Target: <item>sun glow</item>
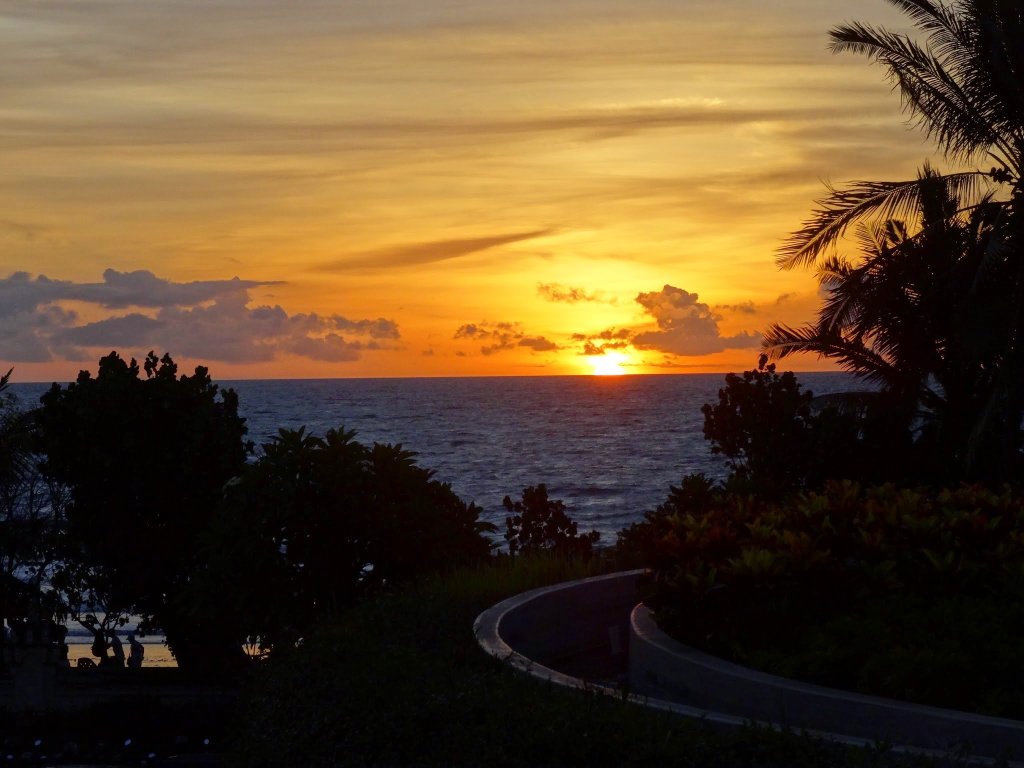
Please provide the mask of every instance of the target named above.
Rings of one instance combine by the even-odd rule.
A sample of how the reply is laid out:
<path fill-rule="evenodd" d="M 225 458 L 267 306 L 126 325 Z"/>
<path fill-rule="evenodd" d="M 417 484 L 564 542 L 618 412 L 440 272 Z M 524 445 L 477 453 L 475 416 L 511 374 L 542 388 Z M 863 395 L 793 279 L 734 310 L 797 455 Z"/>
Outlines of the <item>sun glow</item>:
<path fill-rule="evenodd" d="M 599 376 L 609 376 L 622 375 L 626 373 L 623 364 L 627 362 L 629 358 L 625 354 L 614 352 L 607 352 L 602 355 L 589 357 L 589 361 L 592 366 L 592 375 Z"/>

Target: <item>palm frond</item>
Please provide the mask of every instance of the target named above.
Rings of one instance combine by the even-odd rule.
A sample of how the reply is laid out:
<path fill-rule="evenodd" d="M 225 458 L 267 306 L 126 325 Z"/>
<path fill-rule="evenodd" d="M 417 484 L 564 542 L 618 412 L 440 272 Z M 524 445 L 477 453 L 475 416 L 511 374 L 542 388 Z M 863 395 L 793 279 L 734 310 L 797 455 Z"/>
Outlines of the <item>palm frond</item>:
<path fill-rule="evenodd" d="M 953 70 L 960 72 L 969 67 L 971 45 L 974 36 L 968 23 L 943 3 L 934 3 L 929 0 L 888 0 L 889 4 L 904 12 L 917 27 L 928 35 L 930 46 L 938 57 L 950 64 Z"/>
<path fill-rule="evenodd" d="M 828 185 L 829 195 L 815 202 L 818 207 L 800 229 L 790 235 L 777 252 L 776 262 L 779 267 L 785 269 L 808 266 L 814 262 L 822 252 L 833 246 L 851 224 L 866 219 L 907 218 L 920 208 L 921 178 L 898 182 L 882 182 L 856 181 L 844 189 Z M 976 171 L 942 175 L 948 193 L 958 199 L 974 198 L 986 175 Z"/>
<path fill-rule="evenodd" d="M 919 28 L 941 41 L 946 39 L 961 44 L 967 44 L 966 31 L 960 18 L 942 3 L 934 3 L 929 0 L 887 0 L 889 4 L 904 12 L 914 23 Z"/>
<path fill-rule="evenodd" d="M 1024 138 L 1021 116 L 1024 112 L 1024 17 L 1018 0 L 1009 2 L 992 2 L 983 4 L 984 12 L 979 12 L 974 19 L 975 35 L 976 65 L 971 72 L 977 89 L 987 95 L 987 105 L 999 119 L 1002 130 L 1016 138 L 1017 155 L 1010 154 L 1011 162 L 1021 160 L 1019 148 Z M 1023 170 L 1020 162 L 1012 163 L 1017 176 Z"/>
<path fill-rule="evenodd" d="M 828 284 L 821 283 L 826 290 L 826 294 L 818 315 L 817 327 L 820 333 L 841 333 L 843 329 L 857 324 L 862 318 L 864 311 L 866 292 L 869 288 L 868 279 L 871 271 L 870 266 L 862 265 L 854 268 L 847 265 L 846 270 L 832 272 L 834 276 Z"/>
<path fill-rule="evenodd" d="M 860 377 L 873 382 L 886 383 L 899 379 L 899 372 L 891 363 L 856 339 L 834 334 L 821 334 L 818 328 L 811 326 L 796 328 L 780 324 L 773 324 L 763 335 L 762 350 L 773 360 L 780 360 L 792 354 L 809 353 L 835 360 L 841 367 Z"/>
<path fill-rule="evenodd" d="M 968 86 L 968 79 L 970 51 L 955 43 L 950 44 L 954 50 L 943 56 L 903 35 L 856 22 L 834 28 L 830 33 L 832 41 L 830 48 L 834 53 L 851 52 L 863 55 L 886 66 L 888 77 L 900 92 L 904 107 L 929 138 L 934 137 L 948 155 L 963 160 L 974 158 L 996 146 L 1006 154 L 1011 150 L 1003 141 L 985 97 L 986 90 Z M 967 60 L 950 71 L 944 60 L 958 61 Z"/>
<path fill-rule="evenodd" d="M 869 254 L 879 254 L 885 246 L 888 239 L 886 230 L 888 222 L 876 221 L 859 222 L 855 232 L 855 238 L 862 253 Z"/>
<path fill-rule="evenodd" d="M 985 245 L 974 273 L 974 278 L 971 288 L 971 293 L 976 293 L 993 275 L 997 274 L 999 266 L 1015 256 L 1016 252 L 1009 238 L 1001 236 L 999 230 L 1002 217 L 1001 214 L 993 226 L 993 231 L 986 234 L 979 233 L 978 240 L 984 239 Z M 1001 209 L 1000 214 L 1005 213 Z"/>

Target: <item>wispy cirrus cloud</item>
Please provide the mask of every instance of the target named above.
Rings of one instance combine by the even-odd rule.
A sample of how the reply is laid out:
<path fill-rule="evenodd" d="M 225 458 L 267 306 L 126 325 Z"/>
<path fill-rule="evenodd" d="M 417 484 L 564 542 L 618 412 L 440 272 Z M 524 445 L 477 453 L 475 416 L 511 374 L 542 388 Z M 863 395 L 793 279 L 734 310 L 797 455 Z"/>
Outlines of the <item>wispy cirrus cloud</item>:
<path fill-rule="evenodd" d="M 590 292 L 581 287 L 565 286 L 555 283 L 537 283 L 537 294 L 549 302 L 574 304 L 579 303 L 605 303 L 614 305 L 618 302 L 614 297 L 608 298 L 602 291 Z"/>
<path fill-rule="evenodd" d="M 320 271 L 331 271 L 355 269 L 383 269 L 428 264 L 460 258 L 501 246 L 534 239 L 551 234 L 551 230 L 544 229 L 482 237 L 443 240 L 403 245 L 355 254 L 327 265 L 320 267 Z"/>

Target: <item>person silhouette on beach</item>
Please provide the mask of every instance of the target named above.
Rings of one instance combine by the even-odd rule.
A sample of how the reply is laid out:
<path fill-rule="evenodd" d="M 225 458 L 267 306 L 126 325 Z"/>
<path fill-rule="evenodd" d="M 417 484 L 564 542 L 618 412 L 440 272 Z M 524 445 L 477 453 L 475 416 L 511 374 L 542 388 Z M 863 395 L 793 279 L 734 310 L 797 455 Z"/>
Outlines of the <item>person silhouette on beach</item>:
<path fill-rule="evenodd" d="M 100 630 L 91 625 L 85 626 L 94 635 L 94 640 L 91 646 L 91 654 L 99 659 L 99 666 L 106 666 L 109 662 L 108 652 L 109 648 L 107 641 Z"/>
<path fill-rule="evenodd" d="M 113 653 L 112 664 L 115 668 L 124 668 L 126 661 L 122 643 L 118 637 L 116 631 L 109 631 L 109 637 L 110 647 Z"/>
<path fill-rule="evenodd" d="M 130 631 L 127 636 L 129 643 L 129 654 L 127 662 L 128 668 L 135 669 L 141 668 L 144 655 L 144 647 L 136 638 L 135 631 Z"/>

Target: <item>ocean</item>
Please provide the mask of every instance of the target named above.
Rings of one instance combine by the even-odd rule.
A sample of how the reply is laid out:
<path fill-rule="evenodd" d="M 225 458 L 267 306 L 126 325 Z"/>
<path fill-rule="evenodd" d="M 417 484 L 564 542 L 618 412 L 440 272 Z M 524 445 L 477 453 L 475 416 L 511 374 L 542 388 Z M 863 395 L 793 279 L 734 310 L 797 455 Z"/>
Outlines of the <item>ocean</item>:
<path fill-rule="evenodd" d="M 449 483 L 459 496 L 482 507 L 482 518 L 504 528 L 505 512 L 501 502 L 505 494 L 517 499 L 525 487 L 545 482 L 551 498 L 561 499 L 581 530 L 598 530 L 603 544 L 615 543 L 615 533 L 661 503 L 684 474 L 699 472 L 718 478 L 727 473 L 723 458 L 714 456 L 702 434 L 702 404 L 717 401 L 717 392 L 724 384 L 723 374 L 684 374 L 676 375 L 291 380 L 254 380 L 217 382 L 237 391 L 251 438 L 258 446 L 271 440 L 279 428 L 305 428 L 318 435 L 333 427 L 355 430 L 361 443 L 399 443 L 416 453 L 419 464 L 434 471 L 436 479 Z M 797 379 L 817 395 L 865 388 L 851 376 L 843 373 L 803 373 Z M 26 407 L 34 404 L 47 387 L 40 384 L 14 384 L 12 390 Z"/>

